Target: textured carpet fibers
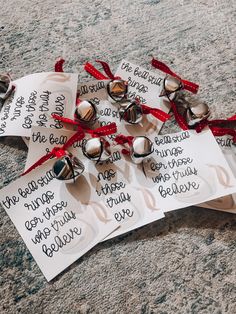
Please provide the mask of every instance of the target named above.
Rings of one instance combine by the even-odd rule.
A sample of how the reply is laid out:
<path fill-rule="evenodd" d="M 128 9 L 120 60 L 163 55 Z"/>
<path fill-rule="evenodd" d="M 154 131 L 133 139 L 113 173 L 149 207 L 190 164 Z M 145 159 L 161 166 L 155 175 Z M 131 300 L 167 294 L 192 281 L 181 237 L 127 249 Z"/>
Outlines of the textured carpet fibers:
<path fill-rule="evenodd" d="M 51 283 L 47 283 L 23 242 L 4 210 L 0 207 L 0 313 L 164 313 L 236 313 L 236 278 L 235 274 L 236 244 L 235 234 L 236 224 L 236 215 L 193 207 L 167 214 L 165 219 L 161 220 L 123 236 L 98 245 L 74 264 Z M 235 114 L 235 22 L 236 2 L 232 0 L 225 1 L 209 0 L 140 0 L 134 1 L 122 0 L 59 0 L 55 1 L 45 0 L 0 0 L 1 9 L 0 28 L 0 73 L 11 70 L 14 79 L 36 72 L 53 70 L 54 59 L 61 55 L 67 60 L 65 67 L 67 71 L 82 73 L 79 80 L 90 80 L 81 67 L 88 60 L 92 61 L 97 58 L 108 61 L 114 70 L 123 57 L 150 69 L 149 63 L 151 54 L 164 61 L 185 78 L 199 83 L 201 87 L 199 95 L 189 99 L 196 102 L 206 101 L 212 109 L 212 118 L 223 118 Z M 21 138 L 8 138 L 0 139 L 0 169 L 1 187 L 8 184 L 22 172 L 27 152 Z M 172 132 L 178 130 L 173 119 L 164 126 L 163 132 Z"/>

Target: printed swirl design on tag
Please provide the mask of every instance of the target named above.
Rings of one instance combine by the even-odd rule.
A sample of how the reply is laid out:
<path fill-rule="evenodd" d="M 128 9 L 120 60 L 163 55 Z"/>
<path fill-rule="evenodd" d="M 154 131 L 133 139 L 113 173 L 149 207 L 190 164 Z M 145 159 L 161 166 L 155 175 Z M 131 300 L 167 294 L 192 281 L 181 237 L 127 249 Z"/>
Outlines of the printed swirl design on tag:
<path fill-rule="evenodd" d="M 234 200 L 232 195 L 228 195 L 220 198 L 214 199 L 216 200 L 209 201 L 203 204 L 204 206 L 206 205 L 210 207 L 211 208 L 222 210 L 236 210 L 236 204 Z"/>
<path fill-rule="evenodd" d="M 98 219 L 102 222 L 106 224 L 107 223 L 113 220 L 109 219 L 108 218 L 107 211 L 105 207 L 105 206 L 98 202 L 92 201 L 87 204 L 92 208 L 92 209 L 95 213 Z"/>
<path fill-rule="evenodd" d="M 225 168 L 221 167 L 223 166 L 207 164 L 207 166 L 215 170 L 217 178 L 219 183 L 226 188 L 232 187 L 232 185 L 230 183 L 230 177 L 228 173 Z"/>
<path fill-rule="evenodd" d="M 137 188 L 138 191 L 139 189 L 142 193 L 143 194 L 143 198 L 147 207 L 148 208 L 152 211 L 160 211 L 160 208 L 156 207 L 156 201 L 154 196 L 152 192 L 144 188 Z"/>
<path fill-rule="evenodd" d="M 48 81 L 48 80 L 50 81 L 59 82 L 63 83 L 70 80 L 70 75 L 64 73 L 56 72 L 54 73 L 52 73 L 47 76 L 43 82 L 44 83 Z"/>

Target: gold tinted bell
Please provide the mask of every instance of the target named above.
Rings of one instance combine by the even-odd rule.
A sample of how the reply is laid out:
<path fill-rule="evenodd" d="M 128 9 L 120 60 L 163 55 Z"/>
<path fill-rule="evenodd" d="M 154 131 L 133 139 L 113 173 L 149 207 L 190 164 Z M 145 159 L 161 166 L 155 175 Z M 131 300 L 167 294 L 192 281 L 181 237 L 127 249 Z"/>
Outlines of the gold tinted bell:
<path fill-rule="evenodd" d="M 118 102 L 124 99 L 125 98 L 128 91 L 128 86 L 126 81 L 122 80 L 113 80 L 109 82 L 107 86 L 107 90 L 108 94 L 113 101 Z"/>

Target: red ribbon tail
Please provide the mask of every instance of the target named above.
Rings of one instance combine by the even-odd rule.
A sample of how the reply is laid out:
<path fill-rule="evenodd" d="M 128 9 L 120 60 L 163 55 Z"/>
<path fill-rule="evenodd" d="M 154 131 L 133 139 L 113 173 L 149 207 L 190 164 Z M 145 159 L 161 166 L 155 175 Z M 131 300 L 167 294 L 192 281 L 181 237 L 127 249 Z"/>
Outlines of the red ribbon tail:
<path fill-rule="evenodd" d="M 110 79 L 104 75 L 99 71 L 91 64 L 88 61 L 84 66 L 85 71 L 86 71 L 95 78 L 99 80 L 105 80 Z"/>
<path fill-rule="evenodd" d="M 231 135 L 233 137 L 233 141 L 236 142 L 236 130 L 228 128 L 217 127 L 213 126 L 209 126 L 209 127 L 211 130 L 214 136 L 218 136 Z"/>
<path fill-rule="evenodd" d="M 179 76 L 174 72 L 165 64 L 162 62 L 158 60 L 153 58 L 151 62 L 152 66 L 159 70 L 160 70 L 165 73 L 177 78 L 181 81 L 185 89 L 195 94 L 198 92 L 199 86 L 199 85 L 192 82 L 186 80 L 182 80 L 180 76 Z"/>
<path fill-rule="evenodd" d="M 46 161 L 51 158 L 54 155 L 51 151 L 49 154 L 45 155 L 42 157 L 30 167 L 20 176 L 23 176 L 27 174 L 36 168 L 41 165 Z"/>
<path fill-rule="evenodd" d="M 63 65 L 65 61 L 64 59 L 60 57 L 60 58 L 57 59 L 54 67 L 56 73 L 57 72 L 64 72 L 63 69 Z"/>
<path fill-rule="evenodd" d="M 151 62 L 152 66 L 161 71 L 165 73 L 175 77 L 181 80 L 182 79 L 167 66 L 167 65 L 160 61 L 154 58 L 153 58 Z"/>
<path fill-rule="evenodd" d="M 182 130 L 187 130 L 189 129 L 188 125 L 183 116 L 181 116 L 178 112 L 176 104 L 172 101 L 170 101 L 171 107 L 174 114 L 176 120 L 178 124 Z"/>
<path fill-rule="evenodd" d="M 232 121 L 236 120 L 236 114 L 231 117 L 227 119 L 230 121 Z"/>
<path fill-rule="evenodd" d="M 189 91 L 193 93 L 193 94 L 197 94 L 199 87 L 199 85 L 195 83 L 185 80 L 181 80 L 182 84 L 184 85 L 184 89 Z"/>
<path fill-rule="evenodd" d="M 61 116 L 60 116 L 56 114 L 52 114 L 52 118 L 59 121 L 70 124 L 79 126 L 79 123 L 71 119 Z"/>
<path fill-rule="evenodd" d="M 101 64 L 103 68 L 103 69 L 106 74 L 110 79 L 114 80 L 115 77 L 114 77 L 113 73 L 112 73 L 110 68 L 108 64 L 108 63 L 105 62 L 100 60 L 96 60 L 96 62 Z"/>

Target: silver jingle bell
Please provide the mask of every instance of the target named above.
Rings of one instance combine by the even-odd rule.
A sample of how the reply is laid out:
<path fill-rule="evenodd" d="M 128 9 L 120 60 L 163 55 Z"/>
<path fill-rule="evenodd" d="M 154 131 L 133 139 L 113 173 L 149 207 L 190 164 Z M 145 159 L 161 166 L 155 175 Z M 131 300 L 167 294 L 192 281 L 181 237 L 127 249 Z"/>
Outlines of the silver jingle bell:
<path fill-rule="evenodd" d="M 79 104 L 76 105 L 75 115 L 75 119 L 80 122 L 82 123 L 91 124 L 95 123 L 98 118 L 99 118 L 98 111 L 96 105 L 91 101 L 86 100 L 82 100 Z"/>
<path fill-rule="evenodd" d="M 142 108 L 139 103 L 138 103 L 135 101 L 126 101 L 122 103 L 120 108 L 119 110 L 120 120 L 124 120 L 126 122 L 130 124 L 137 124 L 142 120 L 143 112 Z"/>
<path fill-rule="evenodd" d="M 178 91 L 179 90 L 183 87 L 182 83 L 179 79 L 174 77 L 170 75 L 167 75 L 164 80 L 163 83 L 163 88 L 161 92 L 160 97 L 165 96 L 167 96 Z"/>
<path fill-rule="evenodd" d="M 84 140 L 82 144 L 82 150 L 84 155 L 88 158 L 93 161 L 94 161 L 98 162 L 96 163 L 103 162 L 109 159 L 111 155 L 110 147 L 110 143 L 107 141 L 102 137 L 97 137 L 99 138 L 92 138 Z"/>
<path fill-rule="evenodd" d="M 195 106 L 191 106 L 190 104 L 186 110 L 186 118 L 188 125 L 192 126 L 201 121 L 209 117 L 210 113 L 210 111 L 208 105 L 204 103 L 202 103 Z"/>
<path fill-rule="evenodd" d="M 149 155 L 153 153 L 154 149 L 152 141 L 148 138 L 144 136 L 138 136 L 133 139 L 133 141 L 131 149 L 131 157 L 134 163 L 137 164 L 142 163 L 144 159 L 146 159 Z"/>
<path fill-rule="evenodd" d="M 84 171 L 84 166 L 82 162 L 76 157 L 71 154 L 68 154 L 55 161 L 52 170 L 54 174 L 56 179 L 64 181 L 67 183 L 71 183 L 76 181 L 74 180 L 79 177 Z"/>
<path fill-rule="evenodd" d="M 3 101 L 8 97 L 12 89 L 10 77 L 6 75 L 1 75 L 0 73 L 0 100 Z"/>
<path fill-rule="evenodd" d="M 111 101 L 113 101 L 118 102 L 123 100 L 126 96 L 128 91 L 128 85 L 126 81 L 122 80 L 115 79 L 115 80 L 110 81 L 107 86 L 107 90 L 109 97 L 110 95 Z"/>

